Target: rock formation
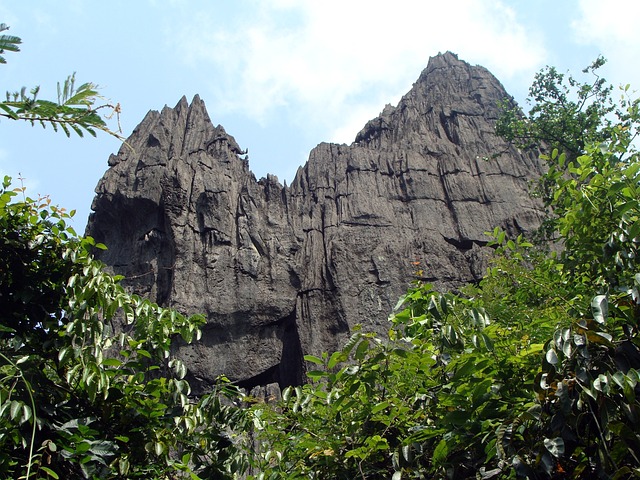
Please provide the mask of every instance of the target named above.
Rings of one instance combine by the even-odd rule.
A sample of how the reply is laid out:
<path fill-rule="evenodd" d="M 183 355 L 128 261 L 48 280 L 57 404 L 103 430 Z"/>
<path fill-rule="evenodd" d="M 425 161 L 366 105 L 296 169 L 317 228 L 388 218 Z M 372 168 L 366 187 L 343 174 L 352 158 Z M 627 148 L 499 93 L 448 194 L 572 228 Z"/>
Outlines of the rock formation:
<path fill-rule="evenodd" d="M 500 225 L 513 235 L 533 230 L 540 223 L 540 207 L 528 196 L 528 182 L 542 172 L 536 155 L 521 153 L 495 136 L 494 126 L 499 113 L 498 102 L 509 96 L 496 78 L 486 69 L 463 62 L 450 52 L 433 57 L 414 85 L 396 107 L 386 106 L 379 117 L 368 122 L 351 145 L 319 144 L 288 188 L 271 175 L 257 182 L 239 145 L 221 126 L 214 127 L 199 96 L 148 114 L 118 153 L 109 158 L 110 167 L 98 185 L 87 232 L 110 248 L 100 256 L 114 271 L 127 277 L 126 283 L 132 290 L 186 313 L 204 312 L 208 320 L 199 343 L 177 349 L 191 372 L 196 389 L 203 390 L 221 373 L 247 387 L 278 382 L 281 386 L 303 382 L 305 368 L 303 354 L 336 350 L 355 324 L 384 333 L 388 328 L 388 315 L 419 269 L 423 278 L 444 289 L 480 279 L 486 266 L 486 231 Z"/>

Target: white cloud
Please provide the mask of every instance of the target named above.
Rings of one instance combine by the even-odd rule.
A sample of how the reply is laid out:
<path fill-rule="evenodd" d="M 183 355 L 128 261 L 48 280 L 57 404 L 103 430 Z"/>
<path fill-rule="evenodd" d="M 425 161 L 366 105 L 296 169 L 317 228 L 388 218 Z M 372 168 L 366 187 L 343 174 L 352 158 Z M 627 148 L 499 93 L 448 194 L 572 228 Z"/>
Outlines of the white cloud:
<path fill-rule="evenodd" d="M 576 39 L 583 44 L 595 46 L 609 61 L 607 68 L 608 78 L 614 85 L 630 83 L 634 89 L 640 89 L 640 30 L 637 25 L 637 21 L 640 16 L 640 3 L 635 0 L 613 0 L 606 2 L 595 0 L 578 0 L 578 18 L 572 22 L 571 26 Z"/>
<path fill-rule="evenodd" d="M 302 123 L 310 123 L 315 130 L 334 129 L 333 140 L 351 141 L 360 128 L 387 103 L 406 93 L 427 63 L 430 56 L 448 50 L 458 53 L 461 59 L 486 66 L 500 78 L 509 78 L 524 73 L 529 77 L 540 66 L 544 53 L 540 42 L 531 39 L 511 8 L 501 2 L 485 0 L 463 0 L 453 3 L 406 0 L 387 1 L 369 0 L 307 2 L 292 0 L 276 0 L 254 4 L 251 12 L 242 11 L 242 17 L 211 13 L 195 15 L 198 20 L 178 32 L 180 48 L 187 53 L 184 60 L 192 65 L 211 64 L 220 72 L 212 82 L 216 109 L 229 112 L 240 112 L 266 124 L 276 109 L 288 109 Z M 345 131 L 359 125 L 346 139 Z"/>
<path fill-rule="evenodd" d="M 621 47 L 637 47 L 637 41 L 640 37 L 640 32 L 637 27 L 637 21 L 640 14 L 640 4 L 635 0 L 612 0 L 608 2 L 604 2 L 597 0 L 579 0 L 578 5 L 581 16 L 571 24 L 578 38 L 586 42 L 602 42 L 612 44 L 621 43 Z"/>

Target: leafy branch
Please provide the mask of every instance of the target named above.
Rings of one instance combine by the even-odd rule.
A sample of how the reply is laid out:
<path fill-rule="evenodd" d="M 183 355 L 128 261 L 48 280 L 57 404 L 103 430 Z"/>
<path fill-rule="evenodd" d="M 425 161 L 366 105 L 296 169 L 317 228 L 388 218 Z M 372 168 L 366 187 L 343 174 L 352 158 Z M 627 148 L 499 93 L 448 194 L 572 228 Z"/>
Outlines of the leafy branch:
<path fill-rule="evenodd" d="M 62 84 L 57 84 L 58 96 L 57 102 L 39 99 L 40 86 L 35 87 L 27 95 L 25 86 L 18 92 L 6 92 L 6 101 L 0 103 L 0 116 L 14 120 L 22 120 L 27 121 L 34 125 L 38 123 L 44 128 L 50 124 L 56 132 L 60 128 L 69 137 L 72 131 L 81 137 L 87 132 L 95 137 L 97 129 L 103 131 L 119 139 L 124 141 L 119 124 L 120 104 L 113 105 L 107 102 L 97 105 L 98 100 L 105 100 L 99 94 L 97 85 L 88 82 L 75 87 L 75 73 L 68 77 Z M 118 120 L 118 131 L 113 131 L 108 127 L 105 119 L 111 119 L 114 115 Z M 101 115 L 100 110 L 108 110 L 107 115 Z"/>
<path fill-rule="evenodd" d="M 3 34 L 0 37 L 0 64 L 5 64 L 6 60 L 2 54 L 6 51 L 17 52 L 20 50 L 18 46 L 21 42 L 21 40 L 19 37 Z M 0 22 L 0 32 L 6 31 L 10 28 L 5 24 Z"/>
<path fill-rule="evenodd" d="M 87 132 L 95 137 L 96 131 L 100 130 L 123 141 L 119 120 L 121 109 L 120 104 L 112 104 L 99 94 L 97 85 L 88 82 L 76 87 L 75 73 L 68 77 L 62 84 L 58 83 L 57 88 L 57 102 L 39 99 L 40 86 L 36 86 L 27 93 L 27 88 L 23 87 L 18 91 L 6 93 L 6 101 L 0 102 L 0 117 L 30 122 L 32 125 L 39 124 L 45 129 L 48 124 L 57 132 L 59 128 L 69 137 L 72 131 L 81 137 Z M 5 64 L 6 60 L 3 55 L 5 51 L 18 52 L 22 41 L 19 37 L 2 34 L 0 38 L 0 64 Z M 116 131 L 109 128 L 106 122 L 115 116 L 119 127 Z M 0 23 L 0 33 L 9 29 L 5 23 Z M 102 115 L 103 110 L 108 112 Z"/>

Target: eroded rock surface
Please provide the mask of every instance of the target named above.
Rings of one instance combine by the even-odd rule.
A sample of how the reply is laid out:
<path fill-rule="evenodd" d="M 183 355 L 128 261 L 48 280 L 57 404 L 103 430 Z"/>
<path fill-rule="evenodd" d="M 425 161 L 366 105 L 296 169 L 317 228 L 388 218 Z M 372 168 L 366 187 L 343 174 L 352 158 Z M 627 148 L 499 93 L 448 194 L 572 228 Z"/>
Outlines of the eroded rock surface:
<path fill-rule="evenodd" d="M 256 182 L 243 152 L 232 136 L 211 122 L 201 99 L 181 100 L 175 107 L 149 113 L 128 139 L 128 144 L 109 159 L 110 168 L 98 185 L 87 232 L 110 248 L 100 256 L 113 270 L 126 276 L 129 287 L 161 304 L 189 313 L 204 312 L 208 319 L 201 343 L 179 347 L 179 355 L 186 361 L 196 388 L 203 390 L 221 373 L 249 388 L 276 382 L 283 386 L 304 381 L 304 354 L 335 350 L 356 324 L 382 332 L 388 330 L 388 315 L 419 269 L 424 279 L 446 289 L 479 279 L 486 266 L 486 231 L 500 225 L 513 235 L 537 228 L 541 217 L 540 207 L 528 196 L 528 183 L 542 172 L 536 155 L 520 153 L 495 136 L 494 126 L 499 113 L 498 102 L 509 96 L 496 78 L 486 69 L 463 62 L 450 52 L 432 58 L 416 83 L 396 107 L 386 106 L 379 117 L 367 123 L 351 145 L 319 144 L 288 188 L 271 175 Z"/>

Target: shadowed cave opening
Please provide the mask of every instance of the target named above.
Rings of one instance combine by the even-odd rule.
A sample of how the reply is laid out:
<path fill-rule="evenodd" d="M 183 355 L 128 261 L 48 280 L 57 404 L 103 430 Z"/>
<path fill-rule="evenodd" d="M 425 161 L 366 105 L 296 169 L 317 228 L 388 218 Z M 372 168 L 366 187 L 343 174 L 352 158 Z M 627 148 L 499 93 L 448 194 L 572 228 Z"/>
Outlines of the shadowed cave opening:
<path fill-rule="evenodd" d="M 303 385 L 305 376 L 304 357 L 296 322 L 296 309 L 294 308 L 290 314 L 283 318 L 278 322 L 282 327 L 282 343 L 281 362 L 249 378 L 237 382 L 238 386 L 249 391 L 255 387 L 277 383 L 281 389 L 291 386 Z"/>

